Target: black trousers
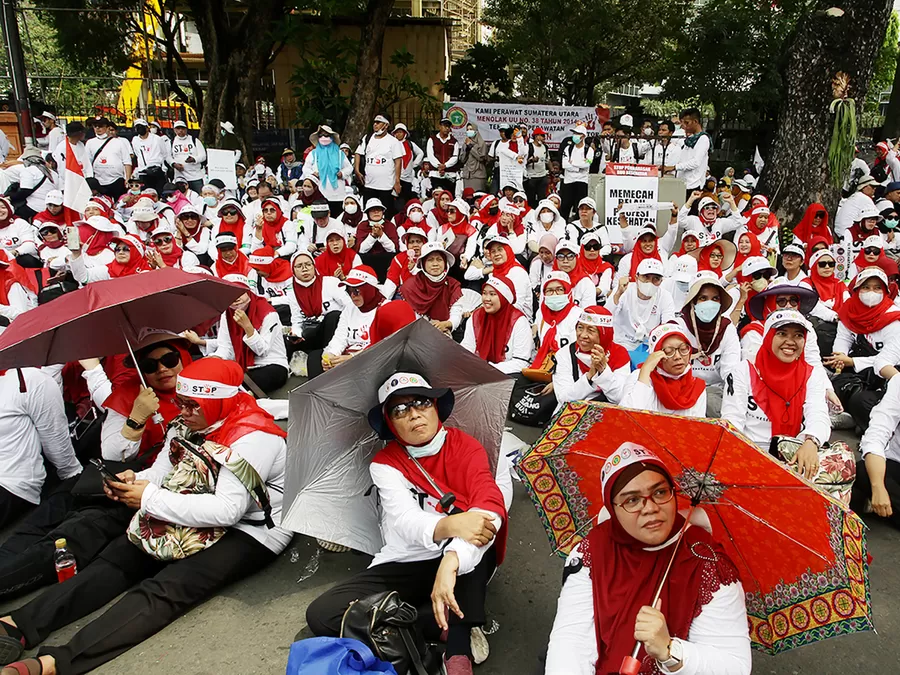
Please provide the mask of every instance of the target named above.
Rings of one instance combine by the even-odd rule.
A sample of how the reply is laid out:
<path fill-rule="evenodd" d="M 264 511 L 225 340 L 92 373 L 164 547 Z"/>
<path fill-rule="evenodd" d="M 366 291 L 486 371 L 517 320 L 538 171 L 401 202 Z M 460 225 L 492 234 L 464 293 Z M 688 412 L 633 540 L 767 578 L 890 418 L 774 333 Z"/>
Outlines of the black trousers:
<path fill-rule="evenodd" d="M 0 528 L 5 527 L 18 518 L 29 509 L 34 508 L 33 504 L 13 494 L 0 486 Z"/>
<path fill-rule="evenodd" d="M 549 175 L 541 178 L 532 178 L 524 180 L 524 190 L 531 208 L 536 208 L 539 201 L 546 197 L 547 189 L 549 182 Z"/>
<path fill-rule="evenodd" d="M 318 328 L 310 332 L 309 338 L 304 330 L 304 337 L 303 348 L 308 354 L 307 370 L 309 379 L 321 375 L 324 371 L 321 361 L 324 350 L 332 339 L 342 314 L 338 311 L 332 311 L 325 314 Z"/>
<path fill-rule="evenodd" d="M 432 188 L 440 188 L 449 192 L 455 197 L 455 192 L 456 180 L 451 178 L 444 177 L 442 178 L 437 175 L 430 175 Z"/>
<path fill-rule="evenodd" d="M 59 514 L 64 502 L 48 499 L 19 526 L 0 548 L 0 598 L 15 597 L 56 582 L 57 578 L 53 560 L 56 539 L 63 538 L 67 539 L 67 547 L 75 556 L 79 569 L 83 569 L 114 539 L 122 535 L 133 514 L 131 509 L 102 498 L 104 500 Z"/>
<path fill-rule="evenodd" d="M 870 369 L 866 369 L 860 373 L 852 372 L 844 372 L 836 376 L 833 380 L 834 389 L 845 409 L 852 417 L 857 426 L 864 432 L 868 428 L 870 415 L 873 408 L 880 402 L 884 395 L 883 380 L 873 376 Z"/>
<path fill-rule="evenodd" d="M 125 178 L 121 178 L 108 185 L 99 185 L 99 192 L 104 195 L 111 197 L 115 203 L 120 196 L 125 193 Z"/>
<path fill-rule="evenodd" d="M 900 528 L 900 463 L 890 459 L 886 459 L 885 486 L 891 501 L 893 512 L 892 516 L 888 519 L 894 527 Z M 850 508 L 861 515 L 867 501 L 871 498 L 872 494 L 871 482 L 866 469 L 864 460 L 860 460 L 856 466 L 856 477 L 852 490 Z"/>
<path fill-rule="evenodd" d="M 247 373 L 256 385 L 264 392 L 268 394 L 280 388 L 287 382 L 288 374 L 288 369 L 278 364 L 271 364 L 263 366 L 248 368 Z"/>
<path fill-rule="evenodd" d="M 113 659 L 163 629 L 178 617 L 222 588 L 257 571 L 275 559 L 277 555 L 248 535 L 232 529 L 215 545 L 188 558 L 173 563 L 163 563 L 149 556 L 128 541 L 124 534 L 111 542 L 92 563 L 66 582 L 53 586 L 11 615 L 26 639 L 28 648 L 36 647 L 53 632 L 95 611 L 124 591 L 130 591 L 102 615 L 85 626 L 65 645 L 42 648 L 38 654 L 54 656 L 58 675 L 75 675 L 88 672 Z"/>
<path fill-rule="evenodd" d="M 329 206 L 330 216 L 339 220 L 343 212 L 343 207 L 344 203 L 342 199 L 341 201 L 329 201 Z"/>
<path fill-rule="evenodd" d="M 573 209 L 577 209 L 578 202 L 588 194 L 588 184 L 577 182 L 575 183 L 560 183 L 560 189 L 561 205 L 560 214 L 567 223 L 570 221 L 570 213 Z"/>
<path fill-rule="evenodd" d="M 394 200 L 395 213 L 404 213 L 407 203 L 416 196 L 413 190 L 413 183 L 401 180 L 401 192 Z"/>
<path fill-rule="evenodd" d="M 188 181 L 189 190 L 190 189 L 199 194 L 201 192 L 204 182 L 203 178 L 194 180 Z"/>
<path fill-rule="evenodd" d="M 342 616 L 352 601 L 385 591 L 398 591 L 402 600 L 416 607 L 419 614 L 419 621 L 426 639 L 437 640 L 440 632 L 433 614 L 430 596 L 442 557 L 425 561 L 387 563 L 370 568 L 333 587 L 308 605 L 306 615 L 309 628 L 317 636 L 340 636 Z M 469 574 L 458 576 L 454 594 L 465 618 L 461 619 L 450 611 L 447 657 L 463 653 L 470 657 L 469 632 L 471 628 L 485 624 L 485 602 L 487 585 L 496 567 L 496 551 L 493 546 L 487 550 L 478 566 Z M 451 644 L 458 644 L 460 648 L 451 654 Z"/>
<path fill-rule="evenodd" d="M 385 207 L 385 219 L 388 220 L 394 216 L 396 212 L 395 198 L 391 190 L 375 190 L 365 187 L 362 191 L 366 203 L 370 199 L 375 198 L 379 199 Z M 363 208 L 366 208 L 364 203 Z"/>

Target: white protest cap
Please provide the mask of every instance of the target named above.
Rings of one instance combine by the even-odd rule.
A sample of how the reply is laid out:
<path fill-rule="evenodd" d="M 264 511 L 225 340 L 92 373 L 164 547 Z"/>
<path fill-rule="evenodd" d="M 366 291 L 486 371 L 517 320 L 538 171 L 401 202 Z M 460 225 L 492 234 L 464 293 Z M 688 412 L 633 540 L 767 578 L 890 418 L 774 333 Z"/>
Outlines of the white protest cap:
<path fill-rule="evenodd" d="M 770 277 L 774 277 L 777 272 L 776 268 L 771 265 L 767 258 L 760 256 L 751 256 L 746 259 L 741 266 L 741 275 L 747 277 L 761 271 L 767 271 L 771 272 Z"/>
<path fill-rule="evenodd" d="M 174 121 L 173 128 L 187 128 L 187 126 L 185 122 L 181 120 Z"/>
<path fill-rule="evenodd" d="M 596 211 L 596 204 L 595 200 L 590 197 L 584 197 L 579 201 L 578 205 L 579 209 L 582 206 L 588 206 L 592 209 Z"/>
<path fill-rule="evenodd" d="M 880 267 L 874 266 L 867 267 L 860 271 L 853 280 L 852 284 L 854 290 L 860 287 L 864 281 L 870 278 L 877 278 L 881 280 L 885 289 L 889 288 L 889 282 L 886 274 Z"/>
<path fill-rule="evenodd" d="M 764 325 L 764 334 L 768 333 L 769 331 L 785 325 L 796 324 L 801 326 L 808 332 L 812 330 L 812 327 L 808 320 L 799 311 L 792 309 L 777 309 L 768 316 Z"/>
<path fill-rule="evenodd" d="M 697 272 L 698 262 L 694 257 L 687 255 L 683 255 L 678 258 L 673 273 L 673 277 L 676 282 L 689 282 L 693 279 Z"/>
<path fill-rule="evenodd" d="M 64 205 L 64 200 L 62 192 L 58 190 L 52 190 L 47 193 L 45 200 L 45 206 L 54 205 Z"/>
<path fill-rule="evenodd" d="M 884 240 L 880 234 L 874 234 L 876 235 L 871 235 L 866 238 L 863 243 L 863 250 L 867 248 L 873 247 L 878 248 L 884 250 Z"/>
<path fill-rule="evenodd" d="M 240 284 L 250 289 L 251 287 L 249 280 L 247 276 L 242 274 L 228 274 L 223 277 L 223 280 L 233 283 Z"/>
<path fill-rule="evenodd" d="M 422 265 L 426 257 L 433 253 L 439 253 L 445 258 L 446 268 L 448 269 L 455 264 L 455 257 L 438 242 L 433 241 L 425 243 L 422 247 L 420 255 L 415 265 L 420 269 L 423 269 Z"/>
<path fill-rule="evenodd" d="M 653 275 L 664 276 L 664 270 L 662 262 L 654 258 L 647 258 L 642 260 L 638 266 L 637 273 L 639 275 Z"/>

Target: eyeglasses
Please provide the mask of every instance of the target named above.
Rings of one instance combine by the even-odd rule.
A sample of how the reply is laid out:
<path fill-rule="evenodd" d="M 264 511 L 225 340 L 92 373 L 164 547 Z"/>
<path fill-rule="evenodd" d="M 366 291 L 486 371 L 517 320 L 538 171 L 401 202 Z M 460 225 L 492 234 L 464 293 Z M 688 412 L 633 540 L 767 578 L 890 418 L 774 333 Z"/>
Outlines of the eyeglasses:
<path fill-rule="evenodd" d="M 138 360 L 137 365 L 141 372 L 145 374 L 151 374 L 156 373 L 160 364 L 165 368 L 169 369 L 173 368 L 179 364 L 181 360 L 180 353 L 172 351 L 163 355 L 158 358 L 144 357 Z"/>
<path fill-rule="evenodd" d="M 799 307 L 800 303 L 798 296 L 778 296 L 775 301 L 776 306 L 779 308 L 784 308 L 788 306 L 795 307 Z"/>
<path fill-rule="evenodd" d="M 192 399 L 176 396 L 174 400 L 174 405 L 181 410 L 190 413 L 194 412 L 200 408 L 200 404 L 196 401 Z"/>
<path fill-rule="evenodd" d="M 627 498 L 620 503 L 614 505 L 621 508 L 627 513 L 638 513 L 643 510 L 648 500 L 652 500 L 657 505 L 663 505 L 669 502 L 674 498 L 675 494 L 674 490 L 669 486 L 657 488 L 649 495 L 634 495 Z"/>
<path fill-rule="evenodd" d="M 782 258 L 785 259 L 799 259 L 803 257 L 799 254 L 790 252 L 786 252 L 782 254 Z"/>
<path fill-rule="evenodd" d="M 544 294 L 546 296 L 565 295 L 567 294 L 564 288 L 553 288 L 549 287 L 545 289 Z"/>
<path fill-rule="evenodd" d="M 666 357 L 671 357 L 677 353 L 682 356 L 686 356 L 690 355 L 691 351 L 691 347 L 687 343 L 683 343 L 676 347 L 669 346 L 662 349 L 662 350 Z"/>
<path fill-rule="evenodd" d="M 310 262 L 298 262 L 294 267 L 298 269 L 310 269 L 314 268 L 314 264 Z"/>
<path fill-rule="evenodd" d="M 161 236 L 163 237 L 158 237 L 153 240 L 154 245 L 168 244 L 172 242 L 173 238 L 170 236 Z"/>
<path fill-rule="evenodd" d="M 721 252 L 717 251 L 714 251 L 710 253 L 710 259 L 720 259 L 724 258 L 724 256 Z"/>
<path fill-rule="evenodd" d="M 118 246 L 114 247 L 114 252 L 117 253 L 130 253 L 130 248 L 126 245 L 120 245 L 122 246 Z"/>
<path fill-rule="evenodd" d="M 821 260 L 817 262 L 817 267 L 822 268 L 832 268 L 836 267 L 836 261 L 829 261 Z"/>
<path fill-rule="evenodd" d="M 227 209 L 220 212 L 224 216 L 236 216 L 238 213 L 238 211 L 234 209 Z"/>
<path fill-rule="evenodd" d="M 759 271 L 755 272 L 751 275 L 753 280 L 768 279 L 770 275 L 770 271 L 766 270 L 762 270 L 764 271 Z"/>
<path fill-rule="evenodd" d="M 584 251 L 598 251 L 602 248 L 599 242 L 590 242 L 583 245 Z"/>
<path fill-rule="evenodd" d="M 388 416 L 393 420 L 402 419 L 408 416 L 413 408 L 420 412 L 424 410 L 431 409 L 434 405 L 434 401 L 430 399 L 421 398 L 398 404 L 393 406 L 388 409 Z"/>
<path fill-rule="evenodd" d="M 569 252 L 570 253 L 557 253 L 555 257 L 560 261 L 571 261 L 576 259 L 577 254 Z"/>
<path fill-rule="evenodd" d="M 276 213 L 277 211 L 277 209 L 273 208 L 266 208 L 262 209 L 263 214 L 264 213 Z"/>
<path fill-rule="evenodd" d="M 352 297 L 353 296 L 357 296 L 361 295 L 361 289 L 359 288 L 354 288 L 352 287 L 347 289 L 347 293 Z"/>
<path fill-rule="evenodd" d="M 874 247 L 868 247 L 862 250 L 865 255 L 875 256 L 880 255 L 881 249 Z"/>

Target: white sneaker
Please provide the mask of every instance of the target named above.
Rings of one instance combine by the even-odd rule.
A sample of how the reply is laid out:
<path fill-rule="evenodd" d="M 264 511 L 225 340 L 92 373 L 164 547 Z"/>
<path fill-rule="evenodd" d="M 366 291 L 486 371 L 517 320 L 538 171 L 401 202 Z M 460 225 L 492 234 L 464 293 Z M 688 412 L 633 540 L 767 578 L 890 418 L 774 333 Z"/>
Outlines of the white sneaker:
<path fill-rule="evenodd" d="M 480 665 L 488 659 L 490 653 L 490 649 L 486 634 L 481 627 L 473 627 L 470 632 L 470 645 L 473 661 L 476 665 Z"/>
<path fill-rule="evenodd" d="M 308 354 L 301 350 L 297 350 L 292 356 L 290 363 L 290 371 L 292 375 L 299 377 L 308 377 Z"/>

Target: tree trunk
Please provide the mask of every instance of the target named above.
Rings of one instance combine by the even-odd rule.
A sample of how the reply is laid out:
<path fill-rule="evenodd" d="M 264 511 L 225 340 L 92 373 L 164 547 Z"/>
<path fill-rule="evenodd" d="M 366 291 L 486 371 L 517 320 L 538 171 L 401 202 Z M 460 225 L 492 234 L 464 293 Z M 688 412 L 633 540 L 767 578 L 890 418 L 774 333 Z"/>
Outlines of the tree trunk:
<path fill-rule="evenodd" d="M 891 0 L 855 0 L 851 3 L 843 3 L 844 13 L 838 17 L 827 16 L 824 11 L 834 6 L 833 0 L 817 0 L 814 12 L 800 20 L 793 34 L 786 42 L 788 51 L 782 70 L 782 100 L 771 154 L 767 160 L 757 191 L 769 196 L 771 204 L 783 225 L 792 228 L 800 219 L 806 207 L 813 202 L 822 202 L 833 215 L 839 198 L 839 190 L 830 184 L 827 163 L 827 151 L 832 134 L 834 117 L 828 110 L 833 97 L 831 81 L 837 72 L 844 71 L 850 78 L 849 96 L 857 102 L 857 115 L 860 116 L 876 58 L 882 45 L 892 5 Z"/>
<path fill-rule="evenodd" d="M 891 94 L 885 116 L 882 134 L 882 138 L 897 138 L 900 133 L 900 58 L 898 58 Z"/>
<path fill-rule="evenodd" d="M 223 0 L 189 0 L 189 4 L 203 47 L 208 74 L 208 80 L 200 132 L 201 141 L 208 147 L 217 147 L 220 137 L 220 122 L 233 122 L 245 159 L 251 159 L 253 130 L 255 126 L 255 107 L 260 85 L 276 41 L 273 30 L 285 14 L 285 0 L 255 0 L 251 9 L 231 12 L 226 11 L 227 2 Z"/>
<path fill-rule="evenodd" d="M 370 124 L 375 113 L 375 107 L 382 71 L 382 53 L 386 26 L 394 0 L 367 0 L 366 23 L 363 27 L 357 61 L 357 73 L 351 97 L 349 114 L 343 132 L 341 140 L 354 147 L 365 133 Z"/>

